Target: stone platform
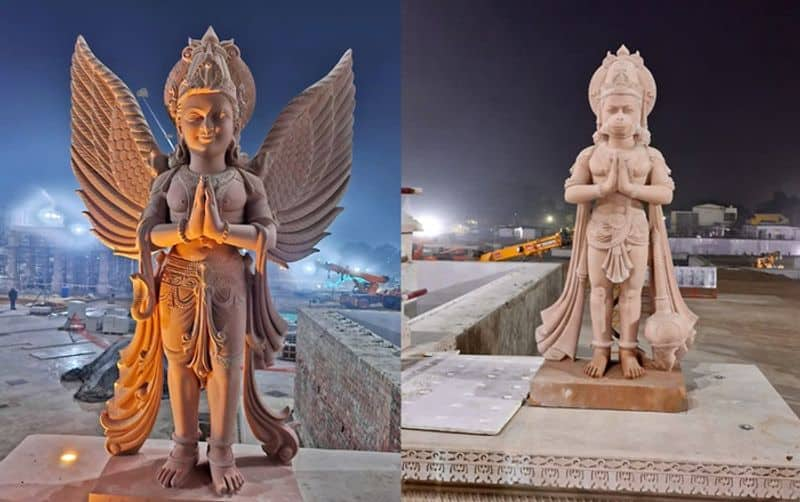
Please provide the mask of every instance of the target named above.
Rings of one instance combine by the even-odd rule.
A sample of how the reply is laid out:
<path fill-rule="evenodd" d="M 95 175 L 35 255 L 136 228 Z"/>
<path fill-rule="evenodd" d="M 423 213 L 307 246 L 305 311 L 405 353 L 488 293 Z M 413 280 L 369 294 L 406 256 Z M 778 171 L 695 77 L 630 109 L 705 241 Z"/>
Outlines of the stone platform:
<path fill-rule="evenodd" d="M 402 434 L 402 474 L 405 484 L 419 496 L 423 490 L 436 500 L 435 493 L 452 489 L 474 491 L 475 500 L 493 489 L 498 496 L 510 489 L 522 493 L 560 492 L 654 496 L 777 499 L 800 500 L 800 421 L 757 368 L 751 365 L 703 363 L 685 372 L 689 405 L 688 412 L 667 413 L 522 407 L 498 436 L 484 436 L 403 429 Z"/>
<path fill-rule="evenodd" d="M 621 366 L 615 361 L 611 362 L 604 376 L 600 378 L 589 378 L 584 373 L 584 368 L 588 361 L 583 359 L 574 361 L 566 359 L 561 361 L 545 361 L 531 382 L 528 403 L 533 406 L 591 409 L 668 412 L 681 412 L 687 410 L 688 403 L 683 374 L 679 370 L 668 372 L 648 369 L 641 378 L 628 379 L 623 376 Z"/>
<path fill-rule="evenodd" d="M 0 501 L 85 501 L 98 502 L 218 500 L 287 502 L 306 501 L 400 500 L 399 459 L 397 454 L 338 450 L 301 449 L 291 467 L 272 463 L 257 445 L 236 444 L 233 448 L 239 467 L 247 482 L 236 496 L 219 497 L 214 494 L 209 485 L 210 478 L 204 456 L 205 443 L 200 443 L 200 463 L 184 489 L 164 489 L 155 481 L 155 474 L 169 452 L 171 440 L 147 440 L 138 455 L 111 457 L 105 453 L 102 436 L 29 435 L 0 464 Z"/>

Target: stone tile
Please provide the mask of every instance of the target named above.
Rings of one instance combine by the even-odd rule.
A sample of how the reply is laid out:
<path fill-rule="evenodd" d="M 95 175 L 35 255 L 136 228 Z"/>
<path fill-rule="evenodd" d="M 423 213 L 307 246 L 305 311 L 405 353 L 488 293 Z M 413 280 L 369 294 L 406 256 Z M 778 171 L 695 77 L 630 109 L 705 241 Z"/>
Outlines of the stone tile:
<path fill-rule="evenodd" d="M 402 428 L 493 435 L 498 434 L 517 411 L 527 396 L 532 376 L 541 363 L 541 357 L 447 355 L 426 359 L 403 372 L 402 395 Z"/>

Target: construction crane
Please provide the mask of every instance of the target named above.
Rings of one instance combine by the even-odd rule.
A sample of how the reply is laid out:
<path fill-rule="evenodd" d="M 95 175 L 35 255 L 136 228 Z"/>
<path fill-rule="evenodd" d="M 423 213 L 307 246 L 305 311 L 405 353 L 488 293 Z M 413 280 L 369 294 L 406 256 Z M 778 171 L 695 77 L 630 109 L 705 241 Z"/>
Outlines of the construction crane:
<path fill-rule="evenodd" d="M 480 261 L 484 262 L 493 261 L 505 261 L 523 257 L 528 257 L 534 255 L 541 257 L 546 252 L 552 249 L 558 248 L 568 243 L 569 239 L 566 231 L 563 230 L 559 232 L 523 243 L 505 247 L 485 253 L 480 256 Z"/>
<path fill-rule="evenodd" d="M 343 266 L 327 262 L 323 263 L 319 262 L 318 266 L 328 271 L 340 274 L 340 278 L 353 280 L 354 285 L 352 293 L 344 293 L 340 295 L 339 302 L 342 306 L 350 308 L 369 308 L 372 304 L 379 303 L 389 309 L 400 309 L 401 297 L 399 287 L 386 291 L 380 291 L 380 286 L 390 281 L 390 276 L 372 274 L 353 270 Z"/>

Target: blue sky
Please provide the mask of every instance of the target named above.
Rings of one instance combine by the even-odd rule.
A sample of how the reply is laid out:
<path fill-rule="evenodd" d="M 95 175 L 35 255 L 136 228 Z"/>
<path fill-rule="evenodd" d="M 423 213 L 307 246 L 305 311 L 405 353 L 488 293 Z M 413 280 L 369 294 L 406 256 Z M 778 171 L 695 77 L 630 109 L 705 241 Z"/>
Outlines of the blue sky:
<path fill-rule="evenodd" d="M 3 156 L 0 172 L 0 196 L 6 209 L 43 190 L 79 201 L 71 192 L 78 186 L 69 166 L 69 69 L 75 38 L 82 33 L 95 54 L 134 90 L 143 87 L 149 88 L 151 105 L 169 133 L 175 132 L 161 101 L 164 81 L 190 36 L 199 39 L 210 24 L 222 39 L 234 38 L 253 74 L 257 87 L 256 110 L 242 137 L 243 151 L 254 152 L 279 112 L 291 98 L 326 74 L 346 49 L 353 48 L 357 93 L 352 181 L 342 203 L 346 208 L 331 228 L 334 242 L 363 241 L 374 246 L 389 242 L 399 247 L 400 123 L 400 8 L 397 2 L 203 2 L 124 2 L 44 2 L 3 2 L 0 6 L 0 90 L 5 99 L 0 124 L 0 150 Z M 166 143 L 146 109 L 144 114 L 165 151 Z"/>

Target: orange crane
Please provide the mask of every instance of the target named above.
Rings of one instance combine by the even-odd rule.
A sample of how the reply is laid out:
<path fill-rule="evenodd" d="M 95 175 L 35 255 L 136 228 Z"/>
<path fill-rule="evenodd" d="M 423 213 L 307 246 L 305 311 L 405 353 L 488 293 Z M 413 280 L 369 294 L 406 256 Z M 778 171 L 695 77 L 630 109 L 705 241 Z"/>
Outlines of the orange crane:
<path fill-rule="evenodd" d="M 390 281 L 390 277 L 362 272 L 358 272 L 343 266 L 327 262 L 317 264 L 328 271 L 340 274 L 340 276 L 350 278 L 354 284 L 353 293 L 343 293 L 338 300 L 341 305 L 350 308 L 368 308 L 374 303 L 381 303 L 385 308 L 398 309 L 401 301 L 399 287 L 388 291 L 379 292 L 380 286 Z"/>
<path fill-rule="evenodd" d="M 357 272 L 346 267 L 331 263 L 320 263 L 321 267 L 329 271 L 337 273 L 343 276 L 350 276 L 355 284 L 355 288 L 359 293 L 374 294 L 378 291 L 380 285 L 386 283 L 391 279 L 387 276 L 382 276 L 361 272 Z"/>
<path fill-rule="evenodd" d="M 549 250 L 560 247 L 568 242 L 567 232 L 562 231 L 551 235 L 546 236 L 523 243 L 505 247 L 485 253 L 480 256 L 480 261 L 484 262 L 493 261 L 504 261 L 522 257 L 526 257 L 536 255 L 540 257 Z"/>

